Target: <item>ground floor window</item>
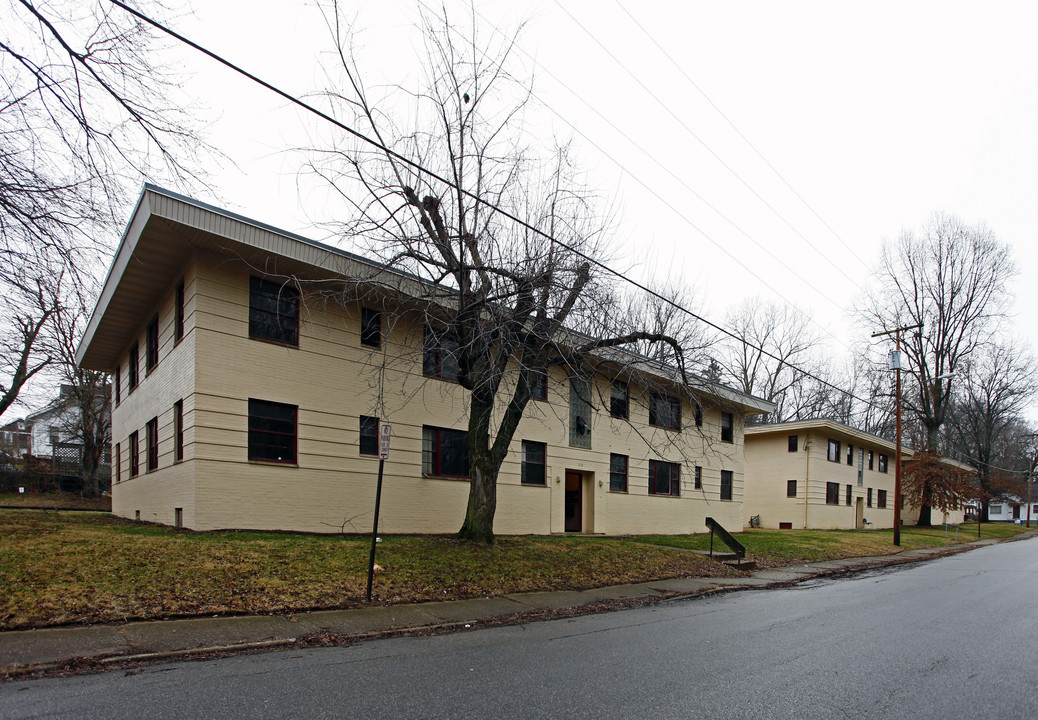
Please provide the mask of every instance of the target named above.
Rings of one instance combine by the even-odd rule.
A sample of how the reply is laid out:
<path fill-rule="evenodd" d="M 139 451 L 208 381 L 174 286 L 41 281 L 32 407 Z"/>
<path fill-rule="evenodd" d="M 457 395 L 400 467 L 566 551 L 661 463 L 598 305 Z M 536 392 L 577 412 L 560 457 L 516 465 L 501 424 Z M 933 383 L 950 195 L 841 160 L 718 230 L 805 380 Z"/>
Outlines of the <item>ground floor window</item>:
<path fill-rule="evenodd" d="M 834 482 L 826 482 L 826 504 L 837 505 L 839 504 L 839 484 Z"/>
<path fill-rule="evenodd" d="M 522 445 L 521 483 L 532 485 L 546 485 L 546 444 L 541 442 L 527 441 L 523 440 Z"/>
<path fill-rule="evenodd" d="M 731 500 L 733 492 L 733 471 L 722 470 L 720 474 L 721 478 L 720 491 L 720 500 Z"/>
<path fill-rule="evenodd" d="M 846 505 L 849 506 L 853 503 L 852 502 L 853 486 L 850 484 L 846 484 Z"/>
<path fill-rule="evenodd" d="M 147 461 L 147 471 L 152 472 L 158 468 L 158 417 L 150 419 L 146 425 Z"/>
<path fill-rule="evenodd" d="M 467 432 L 423 425 L 423 475 L 466 478 L 470 475 Z"/>
<path fill-rule="evenodd" d="M 129 435 L 130 469 L 130 477 L 136 477 L 139 473 L 139 436 L 137 431 L 135 431 Z"/>
<path fill-rule="evenodd" d="M 680 474 L 680 466 L 676 463 L 672 463 L 654 460 L 650 460 L 649 467 L 649 494 L 679 496 Z"/>
<path fill-rule="evenodd" d="M 787 480 L 787 497 L 796 497 L 797 491 L 797 480 Z"/>
<path fill-rule="evenodd" d="M 867 492 L 867 507 L 873 507 L 873 489 L 868 487 Z"/>
<path fill-rule="evenodd" d="M 627 492 L 628 488 L 628 456 L 614 453 L 610 455 L 610 491 L 619 492 Z"/>
<path fill-rule="evenodd" d="M 703 468 L 700 466 L 695 466 L 694 475 L 694 489 L 702 489 L 702 472 Z"/>
<path fill-rule="evenodd" d="M 881 489 L 877 491 L 877 507 L 882 509 L 887 507 L 887 491 Z"/>
<path fill-rule="evenodd" d="M 297 406 L 249 398 L 248 404 L 249 411 L 248 424 L 248 460 L 253 461 L 261 461 L 293 464 L 297 463 Z"/>
<path fill-rule="evenodd" d="M 379 419 L 375 417 L 365 416 L 360 416 L 359 421 L 359 450 L 360 454 L 369 455 L 379 455 Z"/>

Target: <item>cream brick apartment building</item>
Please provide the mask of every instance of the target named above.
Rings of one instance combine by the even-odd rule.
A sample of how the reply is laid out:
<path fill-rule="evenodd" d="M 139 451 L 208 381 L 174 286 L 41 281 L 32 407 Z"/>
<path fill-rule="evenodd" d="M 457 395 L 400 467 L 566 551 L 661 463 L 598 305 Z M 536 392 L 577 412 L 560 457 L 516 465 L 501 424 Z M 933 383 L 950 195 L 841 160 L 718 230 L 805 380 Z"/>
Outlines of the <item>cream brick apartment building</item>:
<path fill-rule="evenodd" d="M 813 419 L 749 427 L 745 431 L 745 450 L 746 466 L 744 504 L 747 525 L 753 516 L 759 516 L 760 527 L 783 529 L 861 529 L 865 527 L 892 528 L 894 524 L 895 445 L 887 440 L 828 419 Z M 933 510 L 932 522 L 962 523 L 963 510 L 946 513 Z M 918 520 L 919 508 L 905 507 L 902 513 L 903 525 L 913 524 Z M 902 461 L 912 456 L 911 450 L 902 448 Z M 966 467 L 945 459 L 962 470 Z"/>
<path fill-rule="evenodd" d="M 386 533 L 453 533 L 461 526 L 468 494 L 464 453 L 468 410 L 464 390 L 451 380 L 450 353 L 406 310 L 408 277 L 386 271 L 373 262 L 152 186 L 146 186 L 125 232 L 77 355 L 82 366 L 113 372 L 116 403 L 113 412 L 113 511 L 121 516 L 197 529 L 242 528 L 330 532 L 370 529 L 378 462 L 375 438 L 381 423 L 392 424 L 392 451 L 386 463 L 380 527 Z M 566 532 L 639 533 L 703 531 L 707 515 L 735 529 L 743 523 L 743 416 L 771 411 L 771 403 L 702 380 L 695 410 L 679 392 L 670 372 L 646 362 L 622 380 L 599 373 L 585 385 L 553 367 L 529 404 L 500 476 L 495 532 L 506 534 Z M 383 299 L 370 307 L 343 288 L 362 286 Z M 637 382 L 651 374 L 653 391 Z"/>

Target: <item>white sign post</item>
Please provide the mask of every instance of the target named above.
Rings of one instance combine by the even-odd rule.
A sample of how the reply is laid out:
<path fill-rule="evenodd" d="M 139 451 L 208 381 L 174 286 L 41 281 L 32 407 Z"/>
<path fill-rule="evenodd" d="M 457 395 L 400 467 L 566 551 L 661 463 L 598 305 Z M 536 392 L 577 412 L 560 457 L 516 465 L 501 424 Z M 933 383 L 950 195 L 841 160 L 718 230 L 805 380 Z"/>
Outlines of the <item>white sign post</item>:
<path fill-rule="evenodd" d="M 391 424 L 382 424 L 379 429 L 379 463 L 376 492 L 373 527 L 369 557 L 369 565 L 367 582 L 366 601 L 370 603 L 372 590 L 375 554 L 377 539 L 377 531 L 379 518 L 380 500 L 383 478 L 384 462 L 389 456 L 391 433 Z"/>

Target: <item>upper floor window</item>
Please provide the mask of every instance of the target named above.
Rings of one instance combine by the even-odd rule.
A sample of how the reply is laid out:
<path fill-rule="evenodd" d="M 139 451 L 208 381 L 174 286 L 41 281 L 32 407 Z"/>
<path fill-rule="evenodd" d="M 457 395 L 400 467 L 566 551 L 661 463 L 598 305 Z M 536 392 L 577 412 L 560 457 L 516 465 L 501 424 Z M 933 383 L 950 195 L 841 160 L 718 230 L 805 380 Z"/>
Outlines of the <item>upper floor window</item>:
<path fill-rule="evenodd" d="M 361 344 L 368 347 L 377 348 L 381 346 L 382 333 L 381 320 L 381 312 L 377 310 L 365 307 L 361 307 L 361 329 L 360 336 Z"/>
<path fill-rule="evenodd" d="M 694 489 L 702 489 L 702 466 L 695 466 L 694 471 Z"/>
<path fill-rule="evenodd" d="M 701 427 L 703 424 L 703 420 L 704 414 L 703 407 L 698 401 L 694 401 L 694 422 L 696 427 Z"/>
<path fill-rule="evenodd" d="M 135 341 L 131 346 L 129 352 L 128 375 L 128 385 L 131 392 L 139 383 L 139 344 Z"/>
<path fill-rule="evenodd" d="M 879 454 L 878 471 L 882 473 L 887 473 L 888 469 L 888 459 L 887 455 Z"/>
<path fill-rule="evenodd" d="M 649 494 L 660 495 L 678 496 L 680 483 L 680 464 L 654 460 L 650 460 L 649 467 Z"/>
<path fill-rule="evenodd" d="M 455 477 L 464 478 L 470 475 L 467 432 L 423 425 L 423 444 L 422 471 L 424 475 Z"/>
<path fill-rule="evenodd" d="M 158 363 L 159 359 L 159 320 L 157 316 L 147 325 L 146 338 L 146 372 L 150 372 Z"/>
<path fill-rule="evenodd" d="M 529 441 L 523 440 L 522 445 L 521 484 L 546 485 L 546 443 Z"/>
<path fill-rule="evenodd" d="M 649 420 L 651 425 L 673 430 L 681 430 L 681 406 L 678 398 L 657 393 L 650 393 Z"/>
<path fill-rule="evenodd" d="M 873 471 L 874 467 L 874 451 L 869 450 L 868 455 L 868 469 Z"/>
<path fill-rule="evenodd" d="M 847 448 L 846 461 L 847 466 L 853 466 L 854 458 L 854 448 L 853 444 L 848 444 Z"/>
<path fill-rule="evenodd" d="M 288 284 L 255 277 L 250 277 L 249 336 L 254 339 L 262 339 L 298 347 L 300 296 L 298 289 Z"/>
<path fill-rule="evenodd" d="M 828 443 L 828 450 L 827 459 L 832 462 L 840 462 L 840 449 L 841 445 L 840 441 L 829 438 Z"/>
<path fill-rule="evenodd" d="M 175 291 L 174 314 L 174 338 L 175 342 L 179 342 L 184 336 L 185 320 L 185 286 L 183 278 L 178 284 Z"/>
<path fill-rule="evenodd" d="M 788 435 L 788 452 L 798 452 L 798 435 Z"/>
<path fill-rule="evenodd" d="M 611 417 L 621 419 L 628 419 L 629 415 L 629 388 L 628 383 L 620 380 L 613 380 L 611 384 L 610 397 L 610 413 Z"/>
<path fill-rule="evenodd" d="M 723 470 L 720 473 L 721 478 L 720 491 L 720 500 L 732 500 L 733 492 L 733 471 Z"/>
<path fill-rule="evenodd" d="M 721 413 L 721 441 L 724 442 L 730 443 L 734 442 L 734 413 L 726 412 Z"/>
<path fill-rule="evenodd" d="M 456 338 L 448 333 L 435 331 L 426 325 L 424 329 L 423 354 L 423 374 L 430 377 L 456 381 L 459 374 L 459 366 L 458 362 L 459 344 Z"/>
<path fill-rule="evenodd" d="M 294 464 L 297 460 L 297 406 L 249 398 L 248 403 L 248 460 L 254 460 Z"/>
<path fill-rule="evenodd" d="M 532 370 L 529 373 L 529 379 L 530 395 L 532 399 L 543 400 L 547 400 L 547 375 L 546 371 Z"/>
<path fill-rule="evenodd" d="M 118 406 L 121 400 L 121 368 L 117 365 L 114 371 L 113 376 L 115 402 Z"/>

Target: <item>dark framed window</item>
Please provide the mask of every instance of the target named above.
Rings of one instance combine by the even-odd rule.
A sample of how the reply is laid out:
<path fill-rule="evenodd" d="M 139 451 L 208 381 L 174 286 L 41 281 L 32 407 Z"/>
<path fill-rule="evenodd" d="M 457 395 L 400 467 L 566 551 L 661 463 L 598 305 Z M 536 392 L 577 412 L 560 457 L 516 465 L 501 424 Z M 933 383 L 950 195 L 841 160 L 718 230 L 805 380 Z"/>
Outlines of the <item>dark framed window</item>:
<path fill-rule="evenodd" d="M 880 488 L 877 492 L 877 507 L 882 509 L 887 507 L 887 491 Z"/>
<path fill-rule="evenodd" d="M 610 413 L 611 417 L 621 419 L 629 419 L 629 386 L 627 382 L 617 380 L 613 380 L 611 384 L 610 399 Z"/>
<path fill-rule="evenodd" d="M 114 464 L 115 470 L 115 483 L 121 482 L 121 459 L 120 444 L 116 443 L 114 448 L 115 452 Z"/>
<path fill-rule="evenodd" d="M 721 442 L 731 443 L 734 442 L 734 417 L 733 413 L 727 412 L 722 412 L 721 417 Z"/>
<path fill-rule="evenodd" d="M 253 461 L 260 461 L 293 464 L 297 463 L 297 406 L 249 398 L 248 403 L 248 460 Z"/>
<path fill-rule="evenodd" d="M 874 469 L 874 451 L 869 450 L 868 455 L 868 468 L 870 471 Z"/>
<path fill-rule="evenodd" d="M 137 431 L 135 431 L 129 435 L 130 469 L 129 469 L 131 478 L 135 477 L 139 475 L 139 436 Z"/>
<path fill-rule="evenodd" d="M 798 435 L 789 435 L 788 438 L 788 452 L 798 452 Z"/>
<path fill-rule="evenodd" d="M 379 419 L 375 417 L 365 416 L 359 416 L 359 452 L 363 455 L 379 455 Z"/>
<path fill-rule="evenodd" d="M 702 405 L 698 402 L 694 402 L 694 422 L 696 427 L 702 427 L 703 423 L 704 412 Z"/>
<path fill-rule="evenodd" d="M 880 453 L 878 461 L 878 471 L 882 473 L 888 473 L 888 456 Z"/>
<path fill-rule="evenodd" d="M 381 312 L 371 308 L 361 307 L 361 321 L 360 340 L 362 345 L 373 348 L 379 348 L 381 345 L 382 334 L 381 319 Z"/>
<path fill-rule="evenodd" d="M 128 387 L 131 392 L 139 383 L 139 344 L 135 341 L 131 346 L 129 351 L 128 368 Z"/>
<path fill-rule="evenodd" d="M 832 462 L 840 462 L 840 449 L 841 445 L 840 441 L 829 438 L 828 443 L 828 448 L 827 459 Z"/>
<path fill-rule="evenodd" d="M 679 398 L 651 392 L 649 408 L 649 424 L 672 430 L 681 430 L 681 407 Z"/>
<path fill-rule="evenodd" d="M 867 492 L 867 507 L 873 507 L 873 489 L 868 487 Z"/>
<path fill-rule="evenodd" d="M 720 474 L 721 478 L 720 491 L 720 500 L 732 500 L 733 492 L 733 471 L 722 470 Z"/>
<path fill-rule="evenodd" d="M 456 381 L 459 373 L 458 357 L 459 347 L 457 339 L 449 334 L 435 331 L 427 325 L 424 329 L 423 348 L 423 374 L 427 376 L 447 380 Z"/>
<path fill-rule="evenodd" d="M 826 482 L 826 504 L 833 505 L 839 505 L 839 483 L 831 482 Z"/>
<path fill-rule="evenodd" d="M 610 454 L 610 481 L 609 490 L 615 492 L 628 492 L 628 455 L 614 454 Z"/>
<path fill-rule="evenodd" d="M 850 484 L 846 484 L 846 505 L 849 506 L 852 504 L 852 500 L 853 486 Z"/>
<path fill-rule="evenodd" d="M 787 480 L 787 497 L 796 497 L 797 491 L 797 480 Z"/>
<path fill-rule="evenodd" d="M 702 489 L 702 472 L 703 468 L 700 466 L 695 466 L 694 471 L 694 489 Z"/>
<path fill-rule="evenodd" d="M 467 432 L 423 425 L 423 475 L 466 478 L 470 475 Z"/>
<path fill-rule="evenodd" d="M 529 374 L 530 392 L 532 399 L 541 400 L 547 400 L 547 373 L 544 371 L 531 370 Z"/>
<path fill-rule="evenodd" d="M 118 406 L 121 400 L 121 369 L 118 365 L 114 371 L 113 376 L 112 374 L 114 388 L 115 402 Z"/>
<path fill-rule="evenodd" d="M 156 315 L 149 324 L 146 329 L 146 372 L 150 373 L 153 368 L 159 363 L 159 320 Z"/>
<path fill-rule="evenodd" d="M 249 338 L 271 341 L 298 347 L 299 331 L 300 294 L 298 289 L 288 284 L 264 279 L 252 276 L 250 282 Z"/>
<path fill-rule="evenodd" d="M 179 342 L 184 336 L 185 320 L 185 286 L 183 278 L 176 287 L 175 293 L 174 314 L 174 337 L 175 343 Z"/>
<path fill-rule="evenodd" d="M 147 472 L 152 472 L 158 468 L 158 421 L 157 417 L 148 421 L 146 425 L 146 443 L 147 447 L 146 466 Z"/>
<path fill-rule="evenodd" d="M 649 461 L 649 494 L 656 495 L 678 496 L 680 483 L 680 464 L 654 460 Z"/>
<path fill-rule="evenodd" d="M 177 400 L 174 405 L 174 461 L 179 462 L 183 460 L 184 456 L 184 435 L 183 412 L 183 400 Z"/>
<path fill-rule="evenodd" d="M 847 448 L 846 463 L 849 466 L 853 466 L 854 462 L 854 448 L 853 444 L 848 444 Z"/>
<path fill-rule="evenodd" d="M 546 485 L 546 444 L 542 442 L 529 441 L 523 440 L 522 448 L 521 483 L 529 485 Z"/>

